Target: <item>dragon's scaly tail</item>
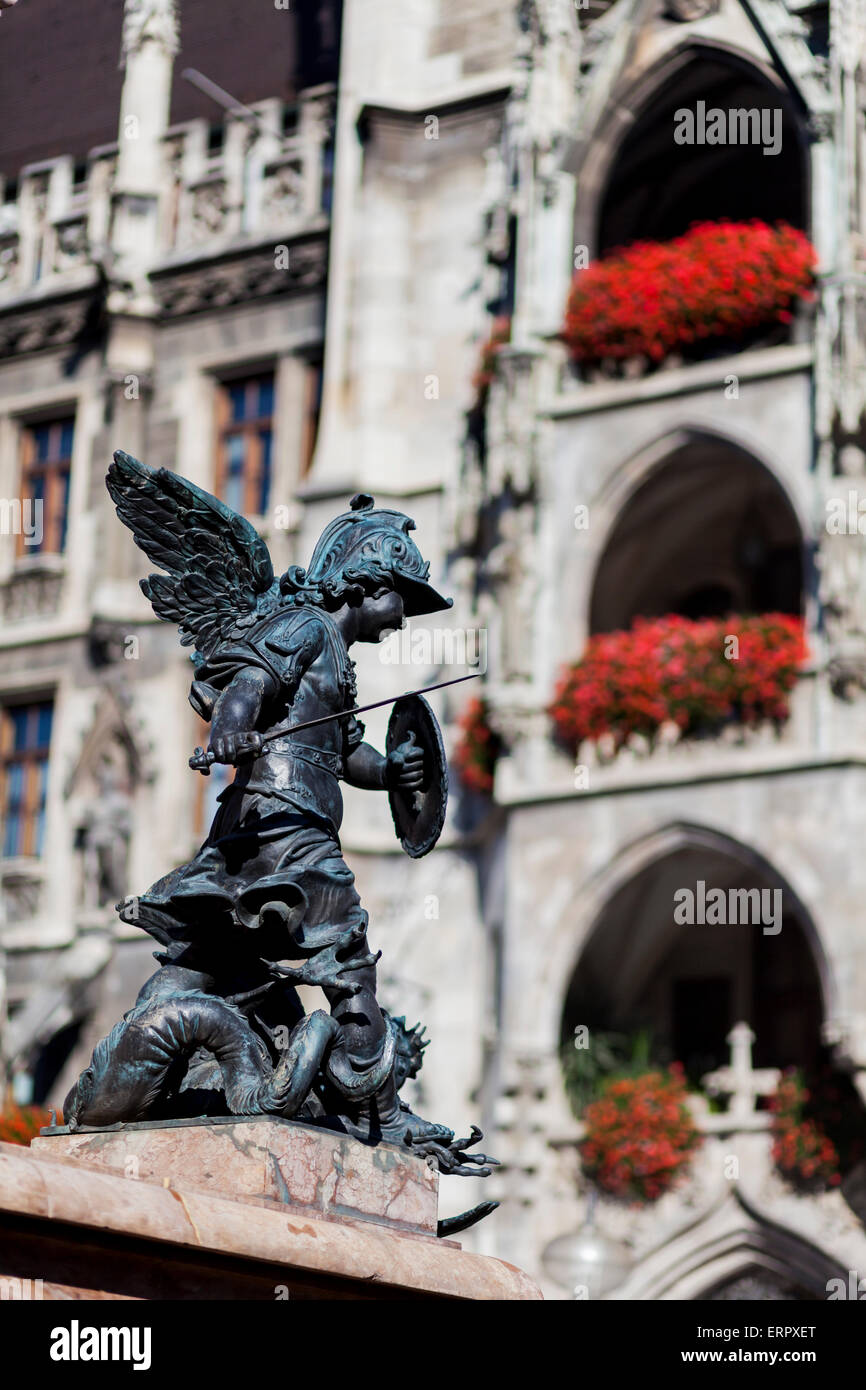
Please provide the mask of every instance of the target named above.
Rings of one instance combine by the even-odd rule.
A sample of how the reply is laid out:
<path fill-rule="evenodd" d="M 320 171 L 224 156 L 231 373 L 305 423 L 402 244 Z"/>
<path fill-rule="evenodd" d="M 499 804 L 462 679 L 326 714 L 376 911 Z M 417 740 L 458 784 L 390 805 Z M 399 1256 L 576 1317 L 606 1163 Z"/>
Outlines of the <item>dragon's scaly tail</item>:
<path fill-rule="evenodd" d="M 317 1010 L 301 1020 L 292 1031 L 288 1044 L 270 1078 L 257 1089 L 254 1101 L 261 1112 L 281 1114 L 287 1116 L 295 1114 L 307 1096 L 326 1055 L 339 1035 L 341 1026 L 328 1014 L 321 1010 Z"/>

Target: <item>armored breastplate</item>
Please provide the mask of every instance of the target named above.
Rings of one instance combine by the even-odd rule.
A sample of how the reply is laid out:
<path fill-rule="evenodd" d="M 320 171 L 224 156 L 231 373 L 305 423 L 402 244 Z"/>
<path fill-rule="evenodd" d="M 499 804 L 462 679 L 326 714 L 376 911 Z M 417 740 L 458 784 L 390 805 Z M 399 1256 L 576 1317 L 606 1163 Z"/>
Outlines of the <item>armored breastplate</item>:
<path fill-rule="evenodd" d="M 338 783 L 344 772 L 347 720 L 338 720 L 322 727 L 325 733 L 320 747 L 312 740 L 309 732 L 294 736 L 289 732 L 293 726 L 326 713 L 338 713 L 352 708 L 356 701 L 355 669 L 339 633 L 327 615 L 315 614 L 325 633 L 325 645 L 309 670 L 302 675 L 296 690 L 286 684 L 272 706 L 268 734 L 273 735 L 238 783 L 244 790 L 272 796 L 325 816 L 338 828 L 342 818 L 342 799 Z M 310 669 L 324 659 L 326 680 L 318 680 L 315 698 L 308 698 Z M 271 652 L 280 642 L 271 640 L 267 645 Z"/>

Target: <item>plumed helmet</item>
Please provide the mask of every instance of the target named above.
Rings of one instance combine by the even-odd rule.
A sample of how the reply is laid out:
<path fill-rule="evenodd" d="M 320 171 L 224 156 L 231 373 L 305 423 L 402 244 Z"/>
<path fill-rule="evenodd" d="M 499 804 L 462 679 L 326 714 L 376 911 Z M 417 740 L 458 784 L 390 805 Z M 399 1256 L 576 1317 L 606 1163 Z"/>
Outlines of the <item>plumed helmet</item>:
<path fill-rule="evenodd" d="M 358 494 L 350 501 L 350 510 L 332 520 L 324 530 L 315 548 L 306 576 L 306 582 L 328 595 L 339 596 L 349 585 L 358 584 L 368 591 L 381 582 L 389 583 L 403 598 L 405 615 L 411 617 L 451 608 L 453 600 L 438 593 L 428 581 L 429 566 L 408 533 L 416 526 L 413 520 L 401 512 L 375 507 L 374 499 L 366 494 Z"/>

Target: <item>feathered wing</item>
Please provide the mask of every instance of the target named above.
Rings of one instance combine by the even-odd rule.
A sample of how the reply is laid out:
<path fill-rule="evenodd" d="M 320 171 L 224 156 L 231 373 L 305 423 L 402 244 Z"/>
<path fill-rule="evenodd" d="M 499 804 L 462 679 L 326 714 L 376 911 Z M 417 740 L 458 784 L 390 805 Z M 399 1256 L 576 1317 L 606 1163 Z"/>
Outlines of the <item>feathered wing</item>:
<path fill-rule="evenodd" d="M 154 470 L 122 451 L 116 451 L 105 480 L 121 521 L 133 532 L 135 542 L 166 574 L 152 574 L 139 585 L 159 618 L 179 624 L 182 645 L 193 646 L 206 659 L 218 645 L 254 621 L 263 598 L 274 586 L 274 572 L 267 546 L 249 522 L 203 489 L 165 469 Z"/>

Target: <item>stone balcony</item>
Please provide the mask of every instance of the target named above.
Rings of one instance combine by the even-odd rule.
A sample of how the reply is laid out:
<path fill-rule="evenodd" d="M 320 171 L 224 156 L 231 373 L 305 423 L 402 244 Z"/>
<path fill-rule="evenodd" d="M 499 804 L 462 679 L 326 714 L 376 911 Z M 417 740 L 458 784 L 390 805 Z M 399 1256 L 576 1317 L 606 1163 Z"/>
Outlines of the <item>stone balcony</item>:
<path fill-rule="evenodd" d="M 278 100 L 261 101 L 254 108 L 258 123 L 230 117 L 225 126 L 222 147 L 214 153 L 209 148 L 209 127 L 203 119 L 169 129 L 164 142 L 167 190 L 164 201 L 160 241 L 163 254 L 173 255 L 241 237 L 262 234 L 296 234 L 327 223 L 326 147 L 330 139 L 333 101 L 331 92 L 318 89 L 301 102 L 296 121 L 286 128 L 286 111 Z"/>
<path fill-rule="evenodd" d="M 94 148 L 83 165 L 66 155 L 23 168 L 17 181 L 7 181 L 0 204 L 0 354 L 36 350 L 74 334 L 80 323 L 60 324 L 60 319 L 76 315 L 67 307 L 88 294 L 104 274 L 113 285 L 129 275 L 128 240 L 120 227 L 120 203 L 126 218 L 137 213 L 141 232 L 133 239 L 140 262 L 133 270 L 145 274 L 236 253 L 259 244 L 278 244 L 323 237 L 329 224 L 329 167 L 335 95 L 331 86 L 303 92 L 296 108 L 288 108 L 278 99 L 263 100 L 242 114 L 230 114 L 221 128 L 200 119 L 169 128 L 161 142 L 159 192 L 155 200 L 118 187 L 118 145 Z M 57 305 L 53 334 L 42 312 L 27 326 L 21 315 L 47 304 Z"/>
<path fill-rule="evenodd" d="M 802 671 L 800 679 L 791 695 L 791 718 L 778 730 L 766 722 L 755 729 L 732 723 L 714 736 L 681 740 L 673 727 L 665 725 L 654 748 L 643 737 L 635 736 L 614 756 L 609 736 L 582 746 L 579 758 L 570 757 L 555 743 L 548 715 L 532 701 L 522 703 L 505 685 L 494 690 L 495 726 L 505 737 L 510 753 L 496 765 L 495 800 L 501 805 L 655 788 L 741 776 L 768 775 L 796 767 L 860 762 L 866 743 L 866 722 L 858 702 L 837 699 L 831 692 L 826 672 L 815 662 Z"/>

